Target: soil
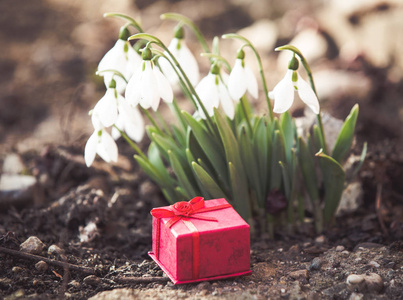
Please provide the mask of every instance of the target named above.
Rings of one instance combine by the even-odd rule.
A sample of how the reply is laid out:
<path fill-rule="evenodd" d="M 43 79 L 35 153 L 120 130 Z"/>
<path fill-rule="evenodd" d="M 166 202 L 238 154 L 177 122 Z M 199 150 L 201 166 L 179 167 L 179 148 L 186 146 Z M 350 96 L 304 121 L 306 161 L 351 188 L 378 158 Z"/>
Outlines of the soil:
<path fill-rule="evenodd" d="M 1 161 L 15 153 L 24 168 L 20 173 L 36 177 L 37 183 L 28 189 L 9 194 L 2 193 L 0 200 L 0 298 L 11 299 L 89 299 L 239 299 L 403 299 L 403 189 L 401 183 L 403 172 L 403 140 L 402 129 L 401 100 L 403 80 L 391 80 L 390 67 L 380 68 L 359 56 L 349 68 L 362 70 L 372 86 L 366 97 L 340 96 L 328 100 L 325 110 L 335 116 L 343 119 L 356 101 L 361 105 L 357 126 L 356 147 L 352 154 L 359 154 L 365 140 L 369 145 L 367 158 L 356 180 L 363 186 L 362 203 L 355 211 L 339 216 L 333 225 L 320 235 L 315 234 L 309 219 L 293 233 L 277 230 L 274 240 L 267 236 L 251 237 L 251 276 L 225 280 L 174 286 L 147 254 L 151 247 L 151 208 L 167 205 L 156 185 L 147 178 L 132 159 L 133 152 L 123 141 L 119 141 L 119 162 L 110 166 L 98 159 L 90 169 L 85 166 L 83 155 L 84 144 L 91 131 L 90 122 L 86 114 L 103 92 L 102 82 L 91 76 L 98 60 L 113 43 L 115 24 L 96 21 L 102 14 L 95 15 L 88 7 L 56 1 L 14 1 L 14 7 L 1 2 L 0 39 L 5 51 L 0 54 L 1 78 L 0 107 Z M 238 29 L 256 22 L 256 16 L 232 4 L 218 5 L 216 15 L 201 11 L 200 21 L 211 36 Z M 195 15 L 180 1 L 136 1 L 127 5 L 132 12 L 149 16 L 172 9 Z M 23 254 L 20 250 L 21 244 L 33 235 L 45 244 L 34 254 Z M 81 33 L 93 42 L 99 37 L 89 34 L 95 23 L 111 36 L 100 38 L 104 43 L 100 49 L 90 42 L 84 44 Z M 352 274 L 372 276 L 375 272 L 381 278 L 354 284 L 346 279 Z M 271 10 L 271 18 L 285 7 Z M 234 21 L 233 14 L 240 16 L 239 24 Z M 339 67 L 343 64 L 332 59 L 332 64 Z M 217 33 L 216 23 L 225 27 Z M 140 146 L 145 149 L 148 144 L 145 140 Z M 145 20 L 152 27 L 157 25 Z M 212 7 L 215 1 L 207 1 Z"/>

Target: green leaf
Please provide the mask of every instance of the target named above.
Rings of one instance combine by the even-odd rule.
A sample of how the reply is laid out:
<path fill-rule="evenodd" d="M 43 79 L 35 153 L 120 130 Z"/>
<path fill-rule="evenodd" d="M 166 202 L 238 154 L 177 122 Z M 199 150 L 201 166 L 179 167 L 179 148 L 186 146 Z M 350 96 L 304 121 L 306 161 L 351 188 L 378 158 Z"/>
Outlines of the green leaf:
<path fill-rule="evenodd" d="M 287 111 L 281 115 L 280 120 L 281 131 L 283 135 L 284 139 L 285 152 L 286 156 L 286 161 L 289 163 L 291 160 L 291 150 L 294 146 L 295 142 L 295 134 L 293 120 L 289 112 Z"/>
<path fill-rule="evenodd" d="M 195 162 L 192 162 L 192 166 L 197 178 L 208 192 L 213 198 L 223 198 L 228 199 L 228 198 L 219 186 L 203 168 Z"/>
<path fill-rule="evenodd" d="M 224 181 L 228 182 L 228 173 L 227 168 L 225 164 L 225 156 L 222 151 L 222 146 L 216 142 L 213 136 L 209 134 L 205 127 L 200 123 L 196 121 L 193 117 L 186 112 L 182 112 L 186 121 L 190 127 L 195 138 L 195 139 L 214 169 L 216 170 L 218 176 Z"/>
<path fill-rule="evenodd" d="M 155 180 L 150 176 L 158 185 L 167 186 L 165 187 L 172 186 L 175 182 L 175 180 L 170 176 L 168 171 L 161 158 L 161 156 L 160 152 L 158 148 L 154 142 L 151 142 L 149 146 L 148 153 L 148 161 L 142 159 L 143 163 L 144 164 L 148 165 L 145 167 L 149 168 L 151 172 L 155 173 L 156 175 L 159 179 Z M 137 157 L 136 160 L 138 161 Z"/>
<path fill-rule="evenodd" d="M 261 186 L 259 175 L 259 170 L 257 162 L 258 159 L 254 153 L 249 135 L 247 130 L 245 126 L 243 126 L 241 131 L 240 140 L 240 148 L 249 184 L 256 194 L 257 199 L 260 207 L 264 206 L 265 197 L 264 191 Z"/>
<path fill-rule="evenodd" d="M 271 151 L 271 134 L 266 120 L 262 117 L 257 119 L 254 126 L 253 141 L 254 154 L 256 155 L 257 162 L 259 175 L 260 185 L 262 188 L 262 194 L 266 196 L 268 189 L 269 185 L 266 183 L 269 181 L 270 173 Z"/>
<path fill-rule="evenodd" d="M 272 149 L 272 154 L 270 184 L 270 190 L 280 189 L 282 181 L 281 171 L 281 167 L 279 163 L 279 161 L 283 161 L 285 160 L 285 156 L 284 141 L 283 136 L 279 130 L 275 130 L 274 137 L 272 145 L 273 151 Z"/>
<path fill-rule="evenodd" d="M 298 142 L 299 164 L 301 168 L 301 172 L 305 183 L 306 189 L 310 197 L 313 202 L 319 201 L 318 184 L 315 168 L 315 164 L 312 156 L 308 148 L 303 139 L 299 136 Z"/>
<path fill-rule="evenodd" d="M 367 151 L 367 142 L 365 142 L 361 153 L 360 160 L 358 165 L 354 171 L 352 177 L 353 178 L 355 177 L 361 168 L 366 157 Z"/>
<path fill-rule="evenodd" d="M 251 211 L 250 213 L 249 197 L 247 185 L 245 181 L 244 173 L 234 167 L 236 166 L 230 162 L 228 164 L 232 189 L 233 193 L 232 198 L 235 207 L 237 211 L 243 219 L 248 221 L 250 217 Z"/>
<path fill-rule="evenodd" d="M 354 132 L 359 111 L 359 107 L 357 103 L 352 109 L 350 113 L 347 117 L 342 127 L 337 139 L 331 155 L 337 162 L 341 163 L 350 149 L 353 141 L 354 136 Z"/>
<path fill-rule="evenodd" d="M 173 153 L 172 151 L 168 151 L 169 158 L 170 160 L 170 164 L 179 182 L 181 187 L 183 188 L 183 193 L 188 197 L 186 198 L 191 198 L 197 196 L 197 194 L 193 187 L 193 185 L 189 179 L 191 178 L 183 169 L 181 164 L 178 159 Z"/>
<path fill-rule="evenodd" d="M 345 173 L 342 167 L 336 160 L 320 151 L 315 155 L 322 160 L 323 165 L 325 194 L 324 199 L 325 204 L 324 211 L 324 219 L 326 223 L 329 223 L 332 219 L 339 205 L 344 187 L 345 177 Z"/>
<path fill-rule="evenodd" d="M 286 198 L 289 200 L 291 195 L 291 191 L 292 185 L 290 177 L 288 173 L 287 166 L 281 161 L 279 161 L 279 166 L 280 164 L 282 174 L 283 182 L 285 193 Z"/>

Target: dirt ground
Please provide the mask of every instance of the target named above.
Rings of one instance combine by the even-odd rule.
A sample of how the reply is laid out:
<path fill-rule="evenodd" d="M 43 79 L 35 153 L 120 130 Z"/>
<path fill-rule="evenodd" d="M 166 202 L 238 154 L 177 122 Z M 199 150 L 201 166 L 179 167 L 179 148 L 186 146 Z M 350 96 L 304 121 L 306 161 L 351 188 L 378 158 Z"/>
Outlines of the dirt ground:
<path fill-rule="evenodd" d="M 403 50 L 403 7 L 399 1 L 357 1 L 354 5 L 347 1 L 241 1 L 107 1 L 15 0 L 11 3 L 3 0 L 0 5 L 0 160 L 2 167 L 0 187 L 14 180 L 31 183 L 11 190 L 0 189 L 0 298 L 11 299 L 260 299 L 402 299 L 403 283 L 403 150 L 403 60 L 399 55 Z M 147 254 L 151 247 L 151 208 L 167 205 L 156 185 L 143 174 L 132 158 L 133 152 L 123 141 L 119 141 L 119 162 L 110 166 L 98 159 L 90 169 L 85 166 L 83 155 L 84 144 L 93 130 L 87 113 L 104 93 L 103 81 L 94 74 L 98 61 L 114 43 L 121 22 L 102 19 L 102 13 L 112 11 L 124 12 L 142 20 L 143 26 L 169 43 L 174 23 L 160 23 L 159 14 L 171 11 L 182 13 L 193 19 L 210 40 L 216 35 L 237 31 L 246 27 L 245 35 L 258 44 L 271 89 L 286 69 L 277 62 L 283 59 L 271 50 L 299 36 L 305 37 L 299 47 L 304 48 L 314 72 L 323 111 L 337 118 L 345 118 L 353 105 L 359 102 L 360 108 L 353 154 L 358 155 L 364 142 L 368 142 L 368 156 L 355 182 L 362 187 L 354 209 L 339 215 L 334 226 L 320 235 L 315 234 L 309 220 L 292 234 L 276 230 L 275 240 L 265 236 L 251 238 L 251 276 L 212 282 L 174 286 Z M 33 255 L 23 254 L 20 245 L 33 235 L 41 241 Z M 221 42 L 223 55 L 234 53 L 239 45 Z M 296 102 L 293 112 L 295 116 L 303 114 L 302 104 Z M 189 35 L 190 48 L 200 51 L 193 37 Z M 264 108 L 258 100 L 254 106 L 264 114 Z M 146 139 L 140 146 L 146 150 Z"/>

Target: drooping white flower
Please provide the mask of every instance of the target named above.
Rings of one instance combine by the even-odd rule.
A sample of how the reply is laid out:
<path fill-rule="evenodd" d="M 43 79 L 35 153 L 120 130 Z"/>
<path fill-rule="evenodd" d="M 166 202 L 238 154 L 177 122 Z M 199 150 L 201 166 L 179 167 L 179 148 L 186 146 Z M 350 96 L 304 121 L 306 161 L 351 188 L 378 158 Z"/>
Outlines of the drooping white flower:
<path fill-rule="evenodd" d="M 306 81 L 301 78 L 295 70 L 289 69 L 284 77 L 275 87 L 273 91 L 269 92 L 269 98 L 274 99 L 274 106 L 273 111 L 276 113 L 283 113 L 288 110 L 291 106 L 294 100 L 294 92 L 297 91 L 301 99 L 315 114 L 319 114 L 320 108 L 318 99 L 316 95 L 312 89 Z"/>
<path fill-rule="evenodd" d="M 119 94 L 118 94 L 116 89 L 108 87 L 106 92 L 104 96 L 98 101 L 93 110 L 93 113 L 98 116 L 99 120 L 105 128 L 114 125 L 118 117 L 118 108 L 117 101 L 124 98 Z"/>
<path fill-rule="evenodd" d="M 129 104 L 133 106 L 133 107 L 139 104 L 145 109 L 151 108 L 155 111 L 157 110 L 160 102 L 160 98 L 169 103 L 173 101 L 173 92 L 168 80 L 154 64 L 151 60 L 151 49 L 145 48 L 143 52 L 143 61 L 141 65 L 135 69 L 133 76 L 130 79 L 126 88 L 125 97 Z"/>
<path fill-rule="evenodd" d="M 211 70 L 208 75 L 201 80 L 195 89 L 208 113 L 211 117 L 214 113 L 214 108 L 218 108 L 220 104 L 225 113 L 230 119 L 234 118 L 235 111 L 234 104 L 223 81 L 219 74 L 219 73 L 214 64 Z M 201 117 L 204 118 L 206 117 L 204 112 L 199 106 L 198 111 Z"/>
<path fill-rule="evenodd" d="M 237 58 L 234 66 L 230 74 L 228 84 L 228 90 L 231 96 L 234 101 L 237 101 L 248 91 L 256 100 L 258 96 L 258 86 L 257 81 L 252 71 L 249 67 L 245 65 L 244 60 L 240 58 Z"/>
<path fill-rule="evenodd" d="M 114 126 L 118 128 L 113 127 L 111 132 L 113 139 L 117 140 L 121 135 L 117 128 L 126 133 L 128 137 L 137 142 L 141 141 L 144 135 L 145 128 L 144 127 L 144 121 L 142 116 L 137 107 L 133 107 L 128 104 L 126 100 L 123 97 L 118 99 L 118 106 L 119 114 Z"/>
<path fill-rule="evenodd" d="M 115 70 L 119 72 L 124 76 L 126 80 L 129 80 L 133 74 L 133 70 L 135 70 L 141 62 L 141 59 L 139 55 L 133 48 L 128 41 L 122 39 L 118 39 L 114 46 L 107 52 L 101 60 L 98 65 L 98 72 L 108 70 Z M 126 87 L 126 83 L 123 79 L 118 76 L 113 77 L 116 81 L 116 87 L 118 92 L 122 94 Z M 99 75 L 104 76 L 104 81 L 106 86 L 108 87 L 113 76 L 113 72 L 104 72 Z"/>
<path fill-rule="evenodd" d="M 169 50 L 173 55 L 179 63 L 181 67 L 189 79 L 192 85 L 196 85 L 199 80 L 199 68 L 196 60 L 183 39 L 174 37 L 168 47 Z M 161 69 L 171 84 L 171 85 L 175 86 L 178 84 L 179 80 L 178 76 L 170 63 L 163 57 L 159 57 L 159 64 Z M 168 53 L 164 52 L 165 55 L 169 57 Z"/>
<path fill-rule="evenodd" d="M 114 140 L 111 136 L 106 130 L 99 119 L 99 116 L 93 112 L 91 119 L 94 127 L 94 131 L 88 140 L 85 146 L 84 155 L 85 160 L 87 167 L 91 166 L 97 153 L 104 161 L 108 162 L 116 162 L 118 158 L 118 149 L 116 144 Z"/>

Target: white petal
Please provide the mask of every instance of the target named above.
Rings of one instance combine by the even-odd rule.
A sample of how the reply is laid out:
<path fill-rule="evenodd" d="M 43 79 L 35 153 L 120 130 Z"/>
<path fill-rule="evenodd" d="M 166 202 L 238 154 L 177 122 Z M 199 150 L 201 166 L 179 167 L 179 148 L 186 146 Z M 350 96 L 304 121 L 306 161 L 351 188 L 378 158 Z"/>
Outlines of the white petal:
<path fill-rule="evenodd" d="M 95 159 L 97 146 L 98 142 L 98 131 L 96 130 L 90 137 L 87 142 L 85 146 L 84 153 L 84 157 L 87 167 L 90 167 Z"/>
<path fill-rule="evenodd" d="M 293 102 L 294 98 L 294 88 L 292 80 L 292 70 L 288 70 L 285 76 L 275 87 L 273 91 L 274 95 L 274 107 L 273 111 L 276 113 L 282 113 L 288 110 L 291 106 Z"/>
<path fill-rule="evenodd" d="M 107 162 L 114 161 L 112 162 L 117 162 L 118 154 L 118 149 L 115 141 L 114 140 L 106 130 L 102 130 L 101 141 L 97 145 L 97 153 L 101 158 Z"/>
<path fill-rule="evenodd" d="M 95 106 L 94 109 L 94 113 L 98 115 L 100 119 L 100 120 L 104 127 L 108 127 L 112 126 L 115 122 L 117 118 L 118 114 L 117 103 L 117 99 L 115 98 L 118 96 L 122 97 L 120 95 L 116 93 L 116 97 L 115 97 L 115 89 L 107 89 L 107 90 L 105 94 L 98 102 Z"/>
<path fill-rule="evenodd" d="M 184 40 L 181 41 L 181 46 L 178 52 L 178 61 L 181 66 L 188 77 L 192 85 L 196 85 L 199 80 L 199 69 L 197 61 L 187 46 Z"/>
<path fill-rule="evenodd" d="M 228 90 L 231 96 L 234 101 L 239 101 L 241 97 L 245 94 L 247 87 L 247 83 L 244 69 L 242 66 L 242 61 L 241 59 L 237 59 L 228 79 Z"/>
<path fill-rule="evenodd" d="M 220 101 L 224 111 L 229 118 L 232 119 L 234 118 L 235 111 L 233 102 L 229 95 L 228 91 L 224 84 L 220 81 L 218 87 Z"/>
<path fill-rule="evenodd" d="M 170 84 L 166 77 L 165 77 L 157 67 L 154 67 L 153 71 L 156 79 L 157 80 L 158 90 L 160 96 L 165 102 L 172 103 L 173 99 L 173 92 Z"/>
<path fill-rule="evenodd" d="M 245 73 L 247 85 L 247 89 L 250 94 L 256 99 L 258 98 L 258 84 L 255 75 L 254 75 L 252 70 L 247 66 L 245 66 L 244 71 L 245 69 Z"/>
<path fill-rule="evenodd" d="M 136 70 L 136 71 L 128 82 L 125 93 L 125 97 L 126 99 L 130 105 L 135 106 L 139 103 L 141 96 L 141 85 L 142 73 L 141 68 L 140 68 Z"/>
<path fill-rule="evenodd" d="M 305 81 L 299 76 L 298 77 L 297 85 L 298 89 L 298 93 L 302 101 L 311 108 L 311 109 L 315 114 L 319 114 L 320 108 L 318 99 L 316 95 L 308 83 Z"/>
<path fill-rule="evenodd" d="M 168 60 L 163 57 L 160 57 L 158 60 L 159 65 L 163 73 L 172 85 L 176 85 L 178 82 L 178 77 L 170 63 L 169 64 Z"/>
<path fill-rule="evenodd" d="M 140 90 L 141 94 L 140 100 L 140 104 L 144 109 L 148 109 L 149 108 L 158 101 L 159 101 L 158 86 L 157 79 L 156 80 L 152 67 L 152 65 L 151 61 L 145 61 L 144 64 L 145 64 L 145 68 L 142 75 L 141 82 Z"/>
<path fill-rule="evenodd" d="M 120 131 L 116 128 L 118 128 L 122 131 L 124 127 L 124 124 L 123 115 L 120 113 L 114 125 L 115 125 L 111 130 L 111 134 L 112 138 L 116 141 L 117 140 L 121 137 Z"/>
<path fill-rule="evenodd" d="M 122 113 L 124 125 L 123 127 L 127 135 L 132 139 L 137 142 L 141 141 L 144 135 L 145 130 L 144 125 L 144 121 L 142 116 L 137 107 L 131 107 L 124 102 L 126 101 L 122 101 L 119 106 L 120 109 L 122 109 Z"/>
<path fill-rule="evenodd" d="M 209 115 L 212 116 L 214 112 L 213 108 L 217 108 L 219 105 L 219 99 L 218 88 L 215 83 L 216 76 L 210 73 L 200 81 L 196 88 L 196 92 L 199 96 Z M 202 118 L 205 118 L 205 115 L 201 108 L 199 107 L 199 111 Z M 197 103 L 198 106 L 200 105 Z"/>
<path fill-rule="evenodd" d="M 96 111 L 93 110 L 92 112 L 91 119 L 92 124 L 94 128 L 94 130 L 100 130 L 104 128 L 104 126 L 103 126 L 99 116 Z"/>

